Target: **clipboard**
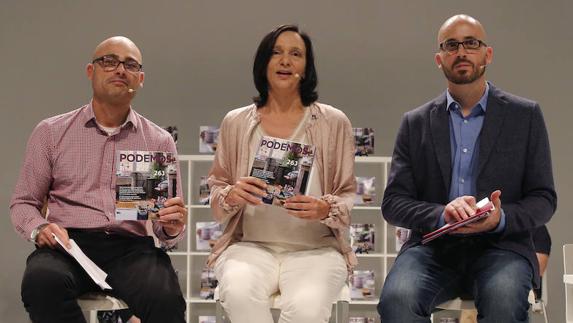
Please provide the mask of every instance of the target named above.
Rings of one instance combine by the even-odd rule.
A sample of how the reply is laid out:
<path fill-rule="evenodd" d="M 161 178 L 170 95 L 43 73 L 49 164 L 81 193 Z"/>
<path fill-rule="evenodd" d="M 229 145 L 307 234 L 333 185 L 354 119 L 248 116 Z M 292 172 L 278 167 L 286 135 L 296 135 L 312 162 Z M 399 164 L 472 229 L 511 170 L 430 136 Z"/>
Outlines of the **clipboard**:
<path fill-rule="evenodd" d="M 476 205 L 478 208 L 475 214 L 463 220 L 456 222 L 447 224 L 438 229 L 427 234 L 423 236 L 422 244 L 426 244 L 431 241 L 445 234 L 455 230 L 461 227 L 480 220 L 488 216 L 491 211 L 495 210 L 493 203 L 486 197 L 477 203 Z"/>

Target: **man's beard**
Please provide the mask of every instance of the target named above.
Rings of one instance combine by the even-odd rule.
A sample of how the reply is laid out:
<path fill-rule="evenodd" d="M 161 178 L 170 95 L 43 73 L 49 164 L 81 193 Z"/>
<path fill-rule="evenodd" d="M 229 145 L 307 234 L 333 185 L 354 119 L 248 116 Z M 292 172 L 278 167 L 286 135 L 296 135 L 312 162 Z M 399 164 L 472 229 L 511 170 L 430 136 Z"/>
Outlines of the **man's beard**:
<path fill-rule="evenodd" d="M 447 79 L 452 83 L 459 85 L 472 83 L 481 77 L 485 72 L 486 68 L 486 64 L 485 59 L 476 69 L 476 65 L 466 60 L 456 60 L 452 66 L 452 69 L 442 68 L 444 74 Z M 463 62 L 471 65 L 473 71 L 469 71 L 462 74 L 454 72 L 453 73 L 453 69 L 458 63 Z"/>

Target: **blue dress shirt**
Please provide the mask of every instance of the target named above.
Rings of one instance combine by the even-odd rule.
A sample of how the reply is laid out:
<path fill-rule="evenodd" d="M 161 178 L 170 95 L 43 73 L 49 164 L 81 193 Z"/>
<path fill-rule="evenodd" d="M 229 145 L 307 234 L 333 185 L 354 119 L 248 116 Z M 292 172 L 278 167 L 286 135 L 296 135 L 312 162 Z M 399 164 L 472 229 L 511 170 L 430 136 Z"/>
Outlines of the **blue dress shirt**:
<path fill-rule="evenodd" d="M 476 186 L 476 180 L 479 152 L 479 136 L 483 123 L 487 109 L 487 103 L 489 88 L 489 84 L 486 82 L 486 88 L 484 93 L 478 102 L 472 109 L 468 116 L 464 117 L 461 110 L 461 105 L 453 98 L 447 89 L 446 96 L 447 100 L 446 109 L 449 113 L 450 119 L 450 140 L 452 164 L 452 173 L 450 186 L 449 199 L 451 201 L 460 196 L 475 196 L 477 191 Z M 501 220 L 497 228 L 492 232 L 501 232 L 505 226 L 505 215 L 502 210 Z M 444 214 L 437 225 L 441 226 L 445 224 Z"/>

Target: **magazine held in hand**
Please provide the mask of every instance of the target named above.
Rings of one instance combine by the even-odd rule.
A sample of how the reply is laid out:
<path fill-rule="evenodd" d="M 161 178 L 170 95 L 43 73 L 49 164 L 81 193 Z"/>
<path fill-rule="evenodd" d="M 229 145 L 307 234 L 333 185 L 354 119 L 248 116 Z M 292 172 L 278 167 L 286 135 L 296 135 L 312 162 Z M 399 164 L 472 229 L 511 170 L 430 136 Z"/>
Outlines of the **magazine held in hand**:
<path fill-rule="evenodd" d="M 173 153 L 168 152 L 148 151 L 117 151 L 117 159 L 116 178 L 116 220 L 155 220 L 159 218 L 157 213 L 167 199 L 177 196 L 177 161 Z"/>
<path fill-rule="evenodd" d="M 467 225 L 482 219 L 488 216 L 495 208 L 492 202 L 486 197 L 480 201 L 476 204 L 477 208 L 475 214 L 463 220 L 451 223 L 446 224 L 440 228 L 423 236 L 422 244 L 425 244 L 447 233 L 454 231 L 459 228 Z"/>
<path fill-rule="evenodd" d="M 302 195 L 306 194 L 307 187 L 314 158 L 315 146 L 267 136 L 263 136 L 256 153 L 250 175 L 251 176 L 261 179 L 267 183 L 267 195 L 262 198 L 264 203 L 274 205 L 282 205 L 287 198 L 297 195 Z"/>
<path fill-rule="evenodd" d="M 116 182 L 116 220 L 139 220 L 158 219 L 159 217 L 157 213 L 167 199 L 176 196 L 177 178 L 177 159 L 169 152 L 131 151 L 117 151 Z M 71 238 L 70 241 L 71 248 L 67 249 L 59 238 L 54 235 L 56 240 L 82 267 L 97 285 L 104 289 L 113 289 L 106 281 L 107 274 L 85 255 L 81 249 Z"/>

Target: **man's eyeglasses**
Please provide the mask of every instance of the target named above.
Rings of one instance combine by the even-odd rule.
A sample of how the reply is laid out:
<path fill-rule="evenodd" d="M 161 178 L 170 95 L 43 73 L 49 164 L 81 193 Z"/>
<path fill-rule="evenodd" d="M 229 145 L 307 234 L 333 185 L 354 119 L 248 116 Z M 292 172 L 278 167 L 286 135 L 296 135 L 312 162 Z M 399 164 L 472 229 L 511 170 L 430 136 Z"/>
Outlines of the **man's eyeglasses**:
<path fill-rule="evenodd" d="M 473 51 L 477 50 L 482 46 L 488 46 L 482 41 L 477 39 L 469 38 L 471 39 L 466 39 L 462 41 L 452 40 L 454 39 L 447 40 L 443 42 L 439 45 L 441 50 L 451 53 L 457 52 L 459 48 L 459 44 L 463 46 L 465 50 Z"/>
<path fill-rule="evenodd" d="M 120 64 L 123 64 L 125 70 L 130 71 L 128 72 L 136 73 L 141 71 L 143 66 L 140 63 L 133 59 L 127 59 L 123 61 L 119 60 L 119 58 L 114 55 L 104 55 L 93 60 L 92 62 L 94 65 L 97 61 L 104 70 L 104 71 L 109 72 L 116 70 Z"/>

